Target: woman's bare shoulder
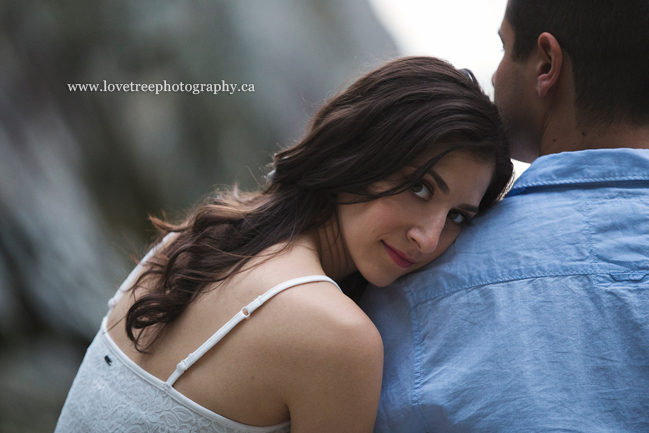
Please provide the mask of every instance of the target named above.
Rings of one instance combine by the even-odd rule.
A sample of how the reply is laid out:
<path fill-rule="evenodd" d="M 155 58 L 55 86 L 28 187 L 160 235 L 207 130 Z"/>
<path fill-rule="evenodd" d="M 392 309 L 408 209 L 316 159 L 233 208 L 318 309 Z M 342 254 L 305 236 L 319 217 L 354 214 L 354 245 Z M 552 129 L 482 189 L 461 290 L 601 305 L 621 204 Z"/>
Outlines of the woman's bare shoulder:
<path fill-rule="evenodd" d="M 373 366 L 378 373 L 382 369 L 383 353 L 382 341 L 378 330 L 364 312 L 332 283 L 324 282 L 315 282 L 294 287 L 276 296 L 276 300 L 270 300 L 260 311 L 258 329 L 263 329 L 261 337 L 269 353 L 275 353 L 274 358 L 278 363 L 278 371 L 284 371 L 286 378 L 299 379 L 302 374 L 304 377 L 322 376 L 322 372 L 340 369 L 338 375 L 344 370 L 353 375 L 359 365 L 365 371 Z M 294 367 L 290 369 L 285 368 L 287 362 Z"/>
<path fill-rule="evenodd" d="M 265 335 L 264 353 L 268 354 L 268 373 L 277 379 L 276 389 L 280 398 L 289 409 L 293 430 L 298 431 L 341 431 L 354 425 L 353 431 L 371 431 L 380 394 L 383 363 L 383 346 L 379 332 L 370 320 L 356 304 L 331 283 L 319 282 L 297 286 L 284 292 L 264 307 L 266 315 L 258 322 Z"/>
<path fill-rule="evenodd" d="M 303 349 L 311 345 L 315 351 L 335 351 L 339 349 L 347 354 L 348 345 L 353 344 L 360 350 L 377 350 L 377 345 L 382 350 L 381 340 L 376 328 L 364 312 L 332 282 L 316 281 L 291 287 L 272 298 L 260 310 L 268 326 L 265 337 L 275 340 L 275 344 L 285 349 Z M 308 248 L 298 247 L 269 261 L 252 271 L 247 277 L 247 282 L 255 286 L 268 288 L 293 278 L 314 275 L 324 275 L 319 262 L 309 254 Z M 271 334 L 278 329 L 283 330 L 278 335 Z M 253 290 L 261 293 L 260 287 Z"/>
<path fill-rule="evenodd" d="M 344 294 L 333 284 L 329 282 L 314 282 L 294 287 L 283 292 L 282 296 L 278 296 L 278 306 L 282 311 L 282 315 L 294 325 L 300 324 L 291 331 L 292 337 L 300 337 L 304 343 L 312 341 L 319 346 L 327 344 L 336 345 L 358 336 L 364 339 L 378 335 L 377 329 L 368 317 L 353 300 Z"/>

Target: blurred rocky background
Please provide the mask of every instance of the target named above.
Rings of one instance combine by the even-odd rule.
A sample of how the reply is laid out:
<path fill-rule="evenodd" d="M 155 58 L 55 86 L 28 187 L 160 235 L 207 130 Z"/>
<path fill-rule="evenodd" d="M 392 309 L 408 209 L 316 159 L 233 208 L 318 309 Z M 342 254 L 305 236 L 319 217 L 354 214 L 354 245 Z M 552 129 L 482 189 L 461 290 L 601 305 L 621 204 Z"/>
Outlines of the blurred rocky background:
<path fill-rule="evenodd" d="M 217 186 L 238 181 L 244 188 L 254 188 L 263 176 L 271 154 L 299 139 L 309 118 L 322 101 L 371 68 L 397 55 L 395 46 L 376 19 L 366 0 L 141 0 L 136 2 L 124 0 L 1 0 L 0 5 L 0 432 L 52 432 L 76 370 L 106 311 L 106 303 L 133 266 L 133 256 L 141 256 L 154 235 L 146 214 L 178 216 Z M 255 92 L 214 93 L 70 92 L 68 84 L 99 83 L 102 87 L 106 83 L 204 83 L 253 84 Z"/>

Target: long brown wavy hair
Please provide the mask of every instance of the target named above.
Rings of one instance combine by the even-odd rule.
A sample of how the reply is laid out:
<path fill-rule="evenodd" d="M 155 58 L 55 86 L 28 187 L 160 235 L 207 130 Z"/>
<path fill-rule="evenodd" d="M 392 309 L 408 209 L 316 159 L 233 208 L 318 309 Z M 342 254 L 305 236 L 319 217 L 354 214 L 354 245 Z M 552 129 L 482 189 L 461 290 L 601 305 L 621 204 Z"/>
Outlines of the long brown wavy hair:
<path fill-rule="evenodd" d="M 275 244 L 284 243 L 288 246 L 300 235 L 323 225 L 336 216 L 339 193 L 353 193 L 363 201 L 401 192 L 417 183 L 428 169 L 447 153 L 460 149 L 467 149 L 486 161 L 495 161 L 494 175 L 480 205 L 481 212 L 496 204 L 511 179 L 512 166 L 498 111 L 482 91 L 471 73 L 459 71 L 446 62 L 431 57 L 408 57 L 393 61 L 364 76 L 326 103 L 313 117 L 305 135 L 297 144 L 274 155 L 272 166 L 263 191 L 245 194 L 236 189 L 220 192 L 209 198 L 183 222 L 176 224 L 150 218 L 160 233 L 157 243 L 170 232 L 177 233 L 172 241 L 161 249 L 145 264 L 144 271 L 133 286 L 133 290 L 146 282 L 147 291 L 130 308 L 126 317 L 126 332 L 138 351 L 144 351 L 154 343 L 161 330 L 180 315 L 203 291 L 239 272 L 253 258 Z M 400 185 L 377 194 L 367 187 L 400 170 L 418 156 L 432 150 L 438 154 L 406 178 Z M 340 284 L 348 295 L 355 295 L 365 282 L 357 272 Z M 142 340 L 143 332 L 133 332 L 150 328 L 146 340 Z"/>

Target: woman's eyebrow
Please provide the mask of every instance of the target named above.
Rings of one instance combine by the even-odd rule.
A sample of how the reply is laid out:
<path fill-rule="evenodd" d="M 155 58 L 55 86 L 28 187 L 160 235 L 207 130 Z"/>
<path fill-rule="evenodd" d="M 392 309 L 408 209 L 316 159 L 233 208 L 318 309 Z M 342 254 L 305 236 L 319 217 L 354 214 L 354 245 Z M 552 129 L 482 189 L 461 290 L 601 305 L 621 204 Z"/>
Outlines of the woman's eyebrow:
<path fill-rule="evenodd" d="M 431 167 L 427 172 L 434 180 L 441 192 L 447 195 L 450 193 L 450 189 L 446 183 L 439 174 L 437 174 Z M 479 208 L 475 206 L 467 204 L 463 204 L 458 207 L 464 210 L 478 214 Z"/>
<path fill-rule="evenodd" d="M 475 206 L 467 204 L 463 204 L 457 207 L 468 211 L 477 214 L 479 210 L 479 208 Z"/>
<path fill-rule="evenodd" d="M 447 195 L 449 194 L 450 190 L 448 186 L 444 180 L 431 168 L 426 172 L 434 179 L 434 180 L 441 192 Z"/>

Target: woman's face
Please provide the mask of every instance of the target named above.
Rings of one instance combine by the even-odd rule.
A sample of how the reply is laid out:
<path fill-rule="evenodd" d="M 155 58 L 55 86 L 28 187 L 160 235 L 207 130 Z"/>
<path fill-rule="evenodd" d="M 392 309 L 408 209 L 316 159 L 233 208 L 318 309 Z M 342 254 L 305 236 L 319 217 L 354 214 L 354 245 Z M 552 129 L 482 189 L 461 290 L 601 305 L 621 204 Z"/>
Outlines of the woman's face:
<path fill-rule="evenodd" d="M 482 161 L 466 150 L 458 150 L 448 154 L 441 159 L 426 173 L 421 182 L 401 193 L 366 202 L 339 206 L 339 223 L 344 246 L 355 267 L 371 284 L 381 287 L 388 285 L 399 277 L 422 267 L 441 255 L 454 241 L 467 221 L 477 214 L 479 204 L 490 182 L 494 169 L 494 163 Z M 427 155 L 412 162 L 412 166 L 391 177 L 372 186 L 375 190 L 384 191 L 392 187 L 434 155 Z M 352 194 L 341 194 L 340 199 L 342 203 L 355 199 Z"/>

